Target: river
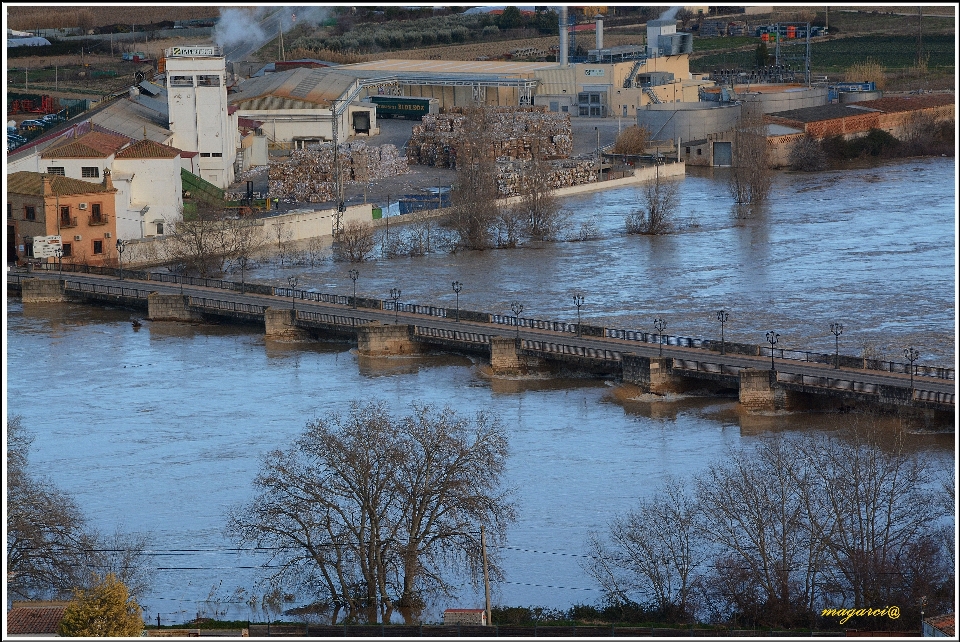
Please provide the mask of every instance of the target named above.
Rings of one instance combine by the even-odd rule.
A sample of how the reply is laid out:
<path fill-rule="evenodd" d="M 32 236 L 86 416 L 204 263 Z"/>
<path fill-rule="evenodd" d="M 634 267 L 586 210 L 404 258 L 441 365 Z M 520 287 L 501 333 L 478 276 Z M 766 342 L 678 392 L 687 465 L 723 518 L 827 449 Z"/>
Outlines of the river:
<path fill-rule="evenodd" d="M 229 617 L 258 619 L 233 593 L 238 586 L 251 591 L 258 556 L 234 553 L 222 533 L 227 508 L 248 499 L 261 454 L 288 445 L 312 417 L 347 409 L 351 399 L 384 399 L 400 412 L 414 400 L 453 405 L 462 412 L 489 409 L 502 418 L 511 440 L 506 485 L 515 488 L 519 517 L 501 554 L 508 580 L 494 588 L 495 604 L 557 608 L 600 601 L 601 593 L 579 566 L 587 535 L 649 494 L 668 474 L 688 478 L 734 447 L 749 447 L 768 431 L 831 430 L 838 419 L 828 415 L 740 416 L 733 398 L 681 398 L 664 403 L 613 403 L 608 382 L 580 379 L 488 380 L 464 357 L 445 355 L 399 359 L 361 359 L 344 343 L 285 344 L 266 340 L 256 328 L 148 322 L 137 332 L 130 326 L 131 311 L 75 305 L 24 306 L 16 299 L 7 299 L 6 409 L 36 435 L 31 464 L 72 495 L 96 527 L 108 532 L 117 527 L 151 533 L 151 564 L 159 569 L 146 603 L 148 618 L 170 623 L 221 610 Z M 619 235 L 623 212 L 637 201 L 632 189 L 598 193 L 566 201 L 575 216 L 596 215 L 602 240 L 558 243 L 535 249 L 433 255 L 362 264 L 358 293 L 382 297 L 392 287 L 402 287 L 405 302 L 454 304 L 450 281 L 463 281 L 462 307 L 499 312 L 521 298 L 530 317 L 575 319 L 570 296 L 579 289 L 587 298 L 583 320 L 646 330 L 655 314 L 667 319 L 670 334 L 717 337 L 714 309 L 725 306 L 731 313 L 727 339 L 759 343 L 766 329 L 780 331 L 789 348 L 833 349 L 830 321 L 844 322 L 841 350 L 852 354 L 861 341 L 893 354 L 908 343 L 922 351 L 921 363 L 951 365 L 954 359 L 954 159 L 921 159 L 842 173 L 778 174 L 770 208 L 750 219 L 734 219 L 721 179 L 709 170 L 683 180 L 682 232 L 662 239 Z M 250 280 L 283 280 L 293 272 L 314 289 L 350 293 L 349 266 L 325 263 L 315 268 L 259 267 Z M 954 434 L 910 434 L 908 446 L 928 453 L 943 470 L 954 467 Z M 482 607 L 482 593 L 467 587 L 459 598 L 431 606 L 424 618 L 437 621 L 444 607 Z"/>

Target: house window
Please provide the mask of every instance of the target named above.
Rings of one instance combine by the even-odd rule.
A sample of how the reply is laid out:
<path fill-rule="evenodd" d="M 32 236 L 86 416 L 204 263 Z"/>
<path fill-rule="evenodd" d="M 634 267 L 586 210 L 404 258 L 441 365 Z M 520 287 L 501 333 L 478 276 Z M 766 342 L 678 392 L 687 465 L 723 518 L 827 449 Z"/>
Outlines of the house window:
<path fill-rule="evenodd" d="M 103 222 L 101 207 L 101 203 L 91 203 L 91 222 L 98 223 Z"/>
<path fill-rule="evenodd" d="M 81 167 L 81 174 L 82 178 L 99 178 L 99 168 L 94 166 L 95 167 Z"/>
<path fill-rule="evenodd" d="M 685 150 L 686 154 L 690 154 L 691 148 L 689 146 L 685 148 Z"/>
<path fill-rule="evenodd" d="M 220 87 L 220 75 L 198 75 L 196 78 L 198 87 L 202 86 L 209 87 Z"/>
<path fill-rule="evenodd" d="M 24 208 L 24 220 L 35 221 L 36 219 L 36 214 L 35 207 L 27 204 Z"/>
<path fill-rule="evenodd" d="M 103 253 L 103 240 L 93 240 L 93 254 L 97 255 Z"/>
<path fill-rule="evenodd" d="M 200 157 L 210 157 L 210 153 L 206 153 L 202 152 L 198 155 L 200 155 Z"/>
<path fill-rule="evenodd" d="M 697 151 L 697 155 L 700 156 L 702 155 L 702 148 L 698 148 Z"/>
<path fill-rule="evenodd" d="M 47 167 L 47 175 L 52 175 L 65 176 L 65 168 L 61 167 Z"/>
<path fill-rule="evenodd" d="M 156 234 L 161 236 L 164 235 L 164 224 L 161 220 L 156 223 Z"/>
<path fill-rule="evenodd" d="M 72 256 L 72 243 L 62 243 L 62 257 L 68 257 Z"/>
<path fill-rule="evenodd" d="M 60 206 L 60 222 L 61 226 L 69 226 L 71 222 L 70 219 L 70 206 Z"/>
<path fill-rule="evenodd" d="M 193 87 L 193 76 L 182 76 L 176 75 L 170 77 L 170 87 Z"/>
<path fill-rule="evenodd" d="M 7 209 L 7 214 L 8 218 L 12 219 L 12 204 L 8 202 Z"/>
<path fill-rule="evenodd" d="M 222 157 L 222 153 L 212 153 L 211 156 L 214 157 Z"/>

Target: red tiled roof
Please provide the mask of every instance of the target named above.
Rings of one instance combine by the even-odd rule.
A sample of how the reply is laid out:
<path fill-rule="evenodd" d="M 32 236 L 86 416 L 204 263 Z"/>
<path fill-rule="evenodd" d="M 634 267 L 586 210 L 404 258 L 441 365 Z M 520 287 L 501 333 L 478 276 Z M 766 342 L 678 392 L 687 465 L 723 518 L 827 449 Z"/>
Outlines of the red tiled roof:
<path fill-rule="evenodd" d="M 181 153 L 179 149 L 146 139 L 137 142 L 123 149 L 117 154 L 115 158 L 120 159 L 146 158 L 174 158 Z"/>
<path fill-rule="evenodd" d="M 7 193 L 36 196 L 43 196 L 42 180 L 45 176 L 50 179 L 52 195 L 57 196 L 64 196 L 111 192 L 116 192 L 116 189 L 108 189 L 101 184 L 57 175 L 50 175 L 34 172 L 22 171 L 8 174 Z"/>
<path fill-rule="evenodd" d="M 925 622 L 944 633 L 949 637 L 955 637 L 955 613 L 951 613 L 924 619 Z"/>
<path fill-rule="evenodd" d="M 859 102 L 855 105 L 876 109 L 888 113 L 906 112 L 952 104 L 956 101 L 953 94 L 924 94 L 911 96 L 893 96 L 867 101 Z"/>
<path fill-rule="evenodd" d="M 70 139 L 63 144 L 49 149 L 41 154 L 41 158 L 105 158 L 117 152 L 132 140 L 124 136 L 109 134 L 97 131 L 93 131 L 74 139 Z"/>
<path fill-rule="evenodd" d="M 57 633 L 57 628 L 64 615 L 67 606 L 15 606 L 7 613 L 7 633 L 25 635 L 52 635 Z"/>

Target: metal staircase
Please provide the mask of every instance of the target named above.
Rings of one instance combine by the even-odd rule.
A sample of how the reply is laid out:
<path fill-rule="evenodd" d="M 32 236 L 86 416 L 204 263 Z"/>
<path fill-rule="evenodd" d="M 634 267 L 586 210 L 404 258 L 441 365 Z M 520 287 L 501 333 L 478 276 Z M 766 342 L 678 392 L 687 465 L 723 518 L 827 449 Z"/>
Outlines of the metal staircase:
<path fill-rule="evenodd" d="M 644 87 L 643 90 L 646 95 L 650 98 L 652 103 L 658 104 L 662 104 L 663 102 L 656 93 L 651 87 Z"/>
<path fill-rule="evenodd" d="M 629 88 L 633 86 L 636 76 L 640 69 L 640 68 L 644 66 L 646 62 L 646 58 L 641 58 L 635 62 L 631 70 L 627 76 L 624 81 L 623 88 Z"/>

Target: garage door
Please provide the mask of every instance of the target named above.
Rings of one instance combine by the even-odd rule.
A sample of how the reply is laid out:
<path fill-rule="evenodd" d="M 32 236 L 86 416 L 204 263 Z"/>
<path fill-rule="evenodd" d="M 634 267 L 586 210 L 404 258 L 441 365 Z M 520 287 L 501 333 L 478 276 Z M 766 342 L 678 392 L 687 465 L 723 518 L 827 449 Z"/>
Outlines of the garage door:
<path fill-rule="evenodd" d="M 731 142 L 713 142 L 713 162 L 714 166 L 730 166 L 732 163 L 732 153 Z"/>

